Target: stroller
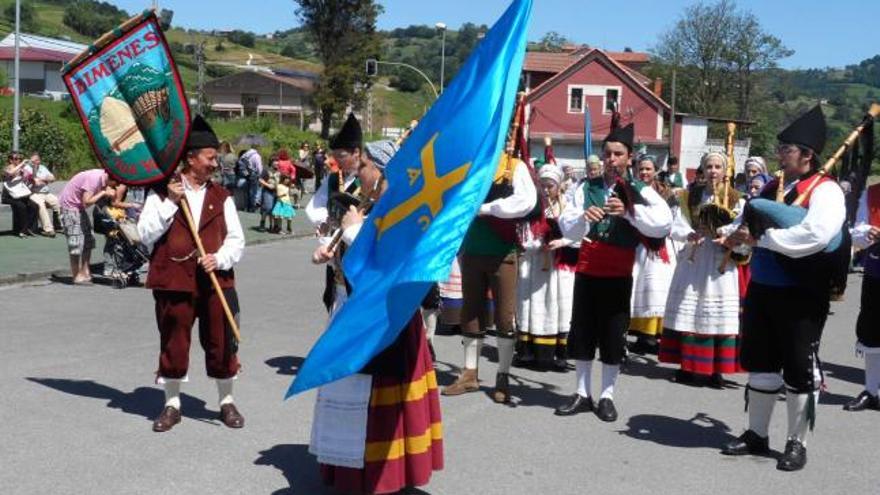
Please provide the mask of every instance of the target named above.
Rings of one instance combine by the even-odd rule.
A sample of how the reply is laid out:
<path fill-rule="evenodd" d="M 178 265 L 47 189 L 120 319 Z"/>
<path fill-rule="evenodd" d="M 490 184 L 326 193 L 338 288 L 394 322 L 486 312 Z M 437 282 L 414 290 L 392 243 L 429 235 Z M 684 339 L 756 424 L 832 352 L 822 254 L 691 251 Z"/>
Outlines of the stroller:
<path fill-rule="evenodd" d="M 106 205 L 96 205 L 93 214 L 94 232 L 102 234 L 106 237 L 104 250 L 105 266 L 104 275 L 110 278 L 114 287 L 118 289 L 124 288 L 130 285 L 140 285 L 139 269 L 149 261 L 148 254 L 140 242 L 135 221 L 127 218 L 124 210 Z"/>

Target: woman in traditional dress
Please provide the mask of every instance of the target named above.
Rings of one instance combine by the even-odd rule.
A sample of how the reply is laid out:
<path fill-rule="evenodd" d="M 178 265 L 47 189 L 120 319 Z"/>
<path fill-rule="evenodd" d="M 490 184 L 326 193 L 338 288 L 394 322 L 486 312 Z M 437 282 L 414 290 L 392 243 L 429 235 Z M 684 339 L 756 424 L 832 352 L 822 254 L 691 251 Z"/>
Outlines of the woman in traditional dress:
<path fill-rule="evenodd" d="M 570 323 L 575 267 L 577 262 L 578 248 L 562 237 L 557 220 L 566 205 L 566 198 L 560 189 L 565 175 L 557 165 L 547 163 L 539 170 L 539 177 L 547 202 L 545 214 L 549 227 L 544 235 L 536 236 L 531 229 L 524 229 L 523 251 L 519 265 L 517 320 L 519 327 L 519 344 L 515 362 L 517 366 L 532 366 L 542 369 L 566 370 L 565 351 Z"/>
<path fill-rule="evenodd" d="M 671 239 L 666 238 L 664 246 L 656 251 L 649 249 L 641 242 L 636 249 L 636 258 L 633 269 L 633 278 L 634 282 L 631 303 L 631 316 L 629 332 L 636 335 L 636 340 L 628 349 L 637 354 L 657 354 L 659 350 L 658 340 L 661 336 L 663 328 L 663 319 L 669 290 L 676 264 L 675 256 L 676 247 Z M 674 202 L 670 187 L 663 180 L 657 180 L 657 162 L 655 157 L 647 155 L 639 159 L 637 167 L 637 175 L 640 181 L 650 185 L 663 197 Z"/>
<path fill-rule="evenodd" d="M 394 493 L 409 487 L 422 486 L 428 483 L 433 471 L 443 469 L 442 425 L 436 377 L 420 310 L 416 314 L 388 348 L 373 358 L 359 373 L 319 388 L 309 452 L 317 456 L 324 482 L 340 491 L 348 493 Z M 359 169 L 359 176 L 365 197 L 377 198 L 384 188 L 383 169 L 398 148 L 391 140 L 366 144 L 366 155 Z M 342 219 L 343 243 L 353 242 L 365 220 L 363 214 L 353 210 Z M 313 254 L 313 263 L 328 262 L 335 254 L 322 245 Z M 345 286 L 337 285 L 337 311 L 347 297 Z"/>
<path fill-rule="evenodd" d="M 693 381 L 696 375 L 709 377 L 709 385 L 718 388 L 724 387 L 723 374 L 739 372 L 738 347 L 739 321 L 739 278 L 737 266 L 734 262 L 725 262 L 725 249 L 712 241 L 717 235 L 717 229 L 741 211 L 745 203 L 731 185 L 723 186 L 728 159 L 721 153 L 711 152 L 703 156 L 700 167 L 705 178 L 705 185 L 695 184 L 689 187 L 680 202 L 683 214 L 675 219 L 670 237 L 674 240 L 690 243 L 680 254 L 665 309 L 664 327 L 659 358 L 661 362 L 678 363 L 681 367 L 676 374 L 676 381 L 684 383 Z M 723 196 L 727 192 L 726 206 L 732 211 L 732 215 L 721 214 L 719 206 L 725 203 Z"/>

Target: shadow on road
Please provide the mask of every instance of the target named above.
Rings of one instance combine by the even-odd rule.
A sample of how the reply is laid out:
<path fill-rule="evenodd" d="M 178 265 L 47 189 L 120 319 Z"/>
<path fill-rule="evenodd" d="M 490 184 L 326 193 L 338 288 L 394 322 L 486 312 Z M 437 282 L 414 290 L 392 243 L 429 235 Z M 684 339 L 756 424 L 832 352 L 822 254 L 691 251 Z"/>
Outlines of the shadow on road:
<path fill-rule="evenodd" d="M 271 466 L 279 470 L 287 480 L 289 487 L 284 488 L 274 491 L 272 495 L 316 494 L 334 494 L 338 493 L 323 484 L 320 474 L 320 470 L 315 457 L 308 453 L 308 445 L 302 444 L 281 444 L 260 452 L 260 456 L 254 461 L 254 465 L 260 465 Z M 396 493 L 400 495 L 431 495 L 427 492 L 417 488 L 408 488 Z"/>
<path fill-rule="evenodd" d="M 64 393 L 89 398 L 107 400 L 106 406 L 113 409 L 117 409 L 125 413 L 143 417 L 152 420 L 160 413 L 165 400 L 163 392 L 157 388 L 147 387 L 140 387 L 130 392 L 126 392 L 89 380 L 26 377 L 30 381 Z M 206 402 L 186 394 L 181 394 L 181 412 L 184 417 L 197 420 L 219 426 L 218 422 L 214 421 L 218 416 L 219 412 L 206 409 Z"/>
<path fill-rule="evenodd" d="M 300 444 L 280 444 L 260 452 L 258 458 L 254 461 L 255 465 L 271 466 L 279 470 L 287 480 L 289 487 L 275 491 L 273 495 L 315 493 L 333 493 L 323 485 L 315 457 L 308 453 L 308 445 Z"/>
<path fill-rule="evenodd" d="M 266 360 L 264 363 L 270 367 L 275 368 L 277 374 L 281 375 L 296 376 L 298 372 L 305 360 L 305 358 L 297 356 L 279 356 Z"/>
<path fill-rule="evenodd" d="M 863 369 L 835 363 L 823 361 L 821 365 L 823 373 L 828 377 L 858 385 L 864 385 L 864 371 Z"/>
<path fill-rule="evenodd" d="M 628 429 L 618 432 L 635 439 L 653 442 L 668 447 L 720 449 L 724 444 L 734 439 L 729 426 L 722 421 L 713 418 L 704 413 L 697 413 L 694 417 L 687 420 L 659 415 L 639 415 L 631 416 L 626 425 Z"/>

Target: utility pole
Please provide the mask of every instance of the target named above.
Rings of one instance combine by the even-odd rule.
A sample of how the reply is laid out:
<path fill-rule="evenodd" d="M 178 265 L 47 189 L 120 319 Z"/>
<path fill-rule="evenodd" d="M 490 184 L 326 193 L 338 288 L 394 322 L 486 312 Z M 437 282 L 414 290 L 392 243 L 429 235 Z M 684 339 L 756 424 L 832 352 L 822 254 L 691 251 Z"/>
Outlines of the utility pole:
<path fill-rule="evenodd" d="M 442 94 L 445 84 L 445 47 L 446 35 L 447 27 L 445 23 L 439 22 L 434 26 L 442 32 L 441 45 L 441 60 L 440 83 L 440 93 Z"/>
<path fill-rule="evenodd" d="M 373 92 L 371 87 L 367 92 L 367 126 L 368 132 L 371 136 L 373 133 Z"/>
<path fill-rule="evenodd" d="M 14 104 L 13 127 L 13 151 L 20 152 L 19 143 L 20 113 L 20 39 L 21 35 L 20 28 L 20 6 L 21 0 L 16 0 L 15 7 L 15 35 L 14 58 Z"/>
<path fill-rule="evenodd" d="M 197 113 L 202 115 L 203 111 L 202 107 L 204 99 L 204 48 L 205 42 L 201 40 L 196 46 L 196 53 L 195 53 L 198 70 L 197 83 Z"/>
<path fill-rule="evenodd" d="M 279 82 L 279 101 L 278 108 L 279 120 L 279 124 L 283 124 L 283 118 L 282 114 L 283 110 L 283 84 Z"/>

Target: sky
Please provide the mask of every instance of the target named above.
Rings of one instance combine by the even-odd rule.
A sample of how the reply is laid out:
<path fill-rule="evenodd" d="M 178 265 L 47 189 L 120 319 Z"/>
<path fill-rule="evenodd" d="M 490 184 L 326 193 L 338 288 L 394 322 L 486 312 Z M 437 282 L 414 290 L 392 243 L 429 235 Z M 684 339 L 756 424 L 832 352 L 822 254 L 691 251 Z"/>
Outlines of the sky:
<path fill-rule="evenodd" d="M 784 68 L 809 68 L 842 67 L 880 54 L 880 31 L 875 24 L 880 15 L 880 0 L 739 0 L 738 6 L 754 13 L 767 31 L 781 39 L 795 54 L 779 63 Z M 697 0 L 629 0 L 625 1 L 557 0 L 535 0 L 529 40 L 537 40 L 550 31 L 556 31 L 572 41 L 612 50 L 621 50 L 626 46 L 638 51 L 648 50 L 655 44 L 659 34 L 673 26 L 685 8 Z M 297 26 L 294 0 L 158 0 L 159 6 L 175 11 L 173 25 L 202 29 L 241 29 L 263 34 Z M 414 24 L 432 24 L 443 22 L 453 29 L 467 22 L 491 25 L 509 4 L 509 0 L 379 0 L 385 11 L 379 19 L 379 28 L 387 30 Z M 132 13 L 152 5 L 152 0 L 109 0 Z"/>

